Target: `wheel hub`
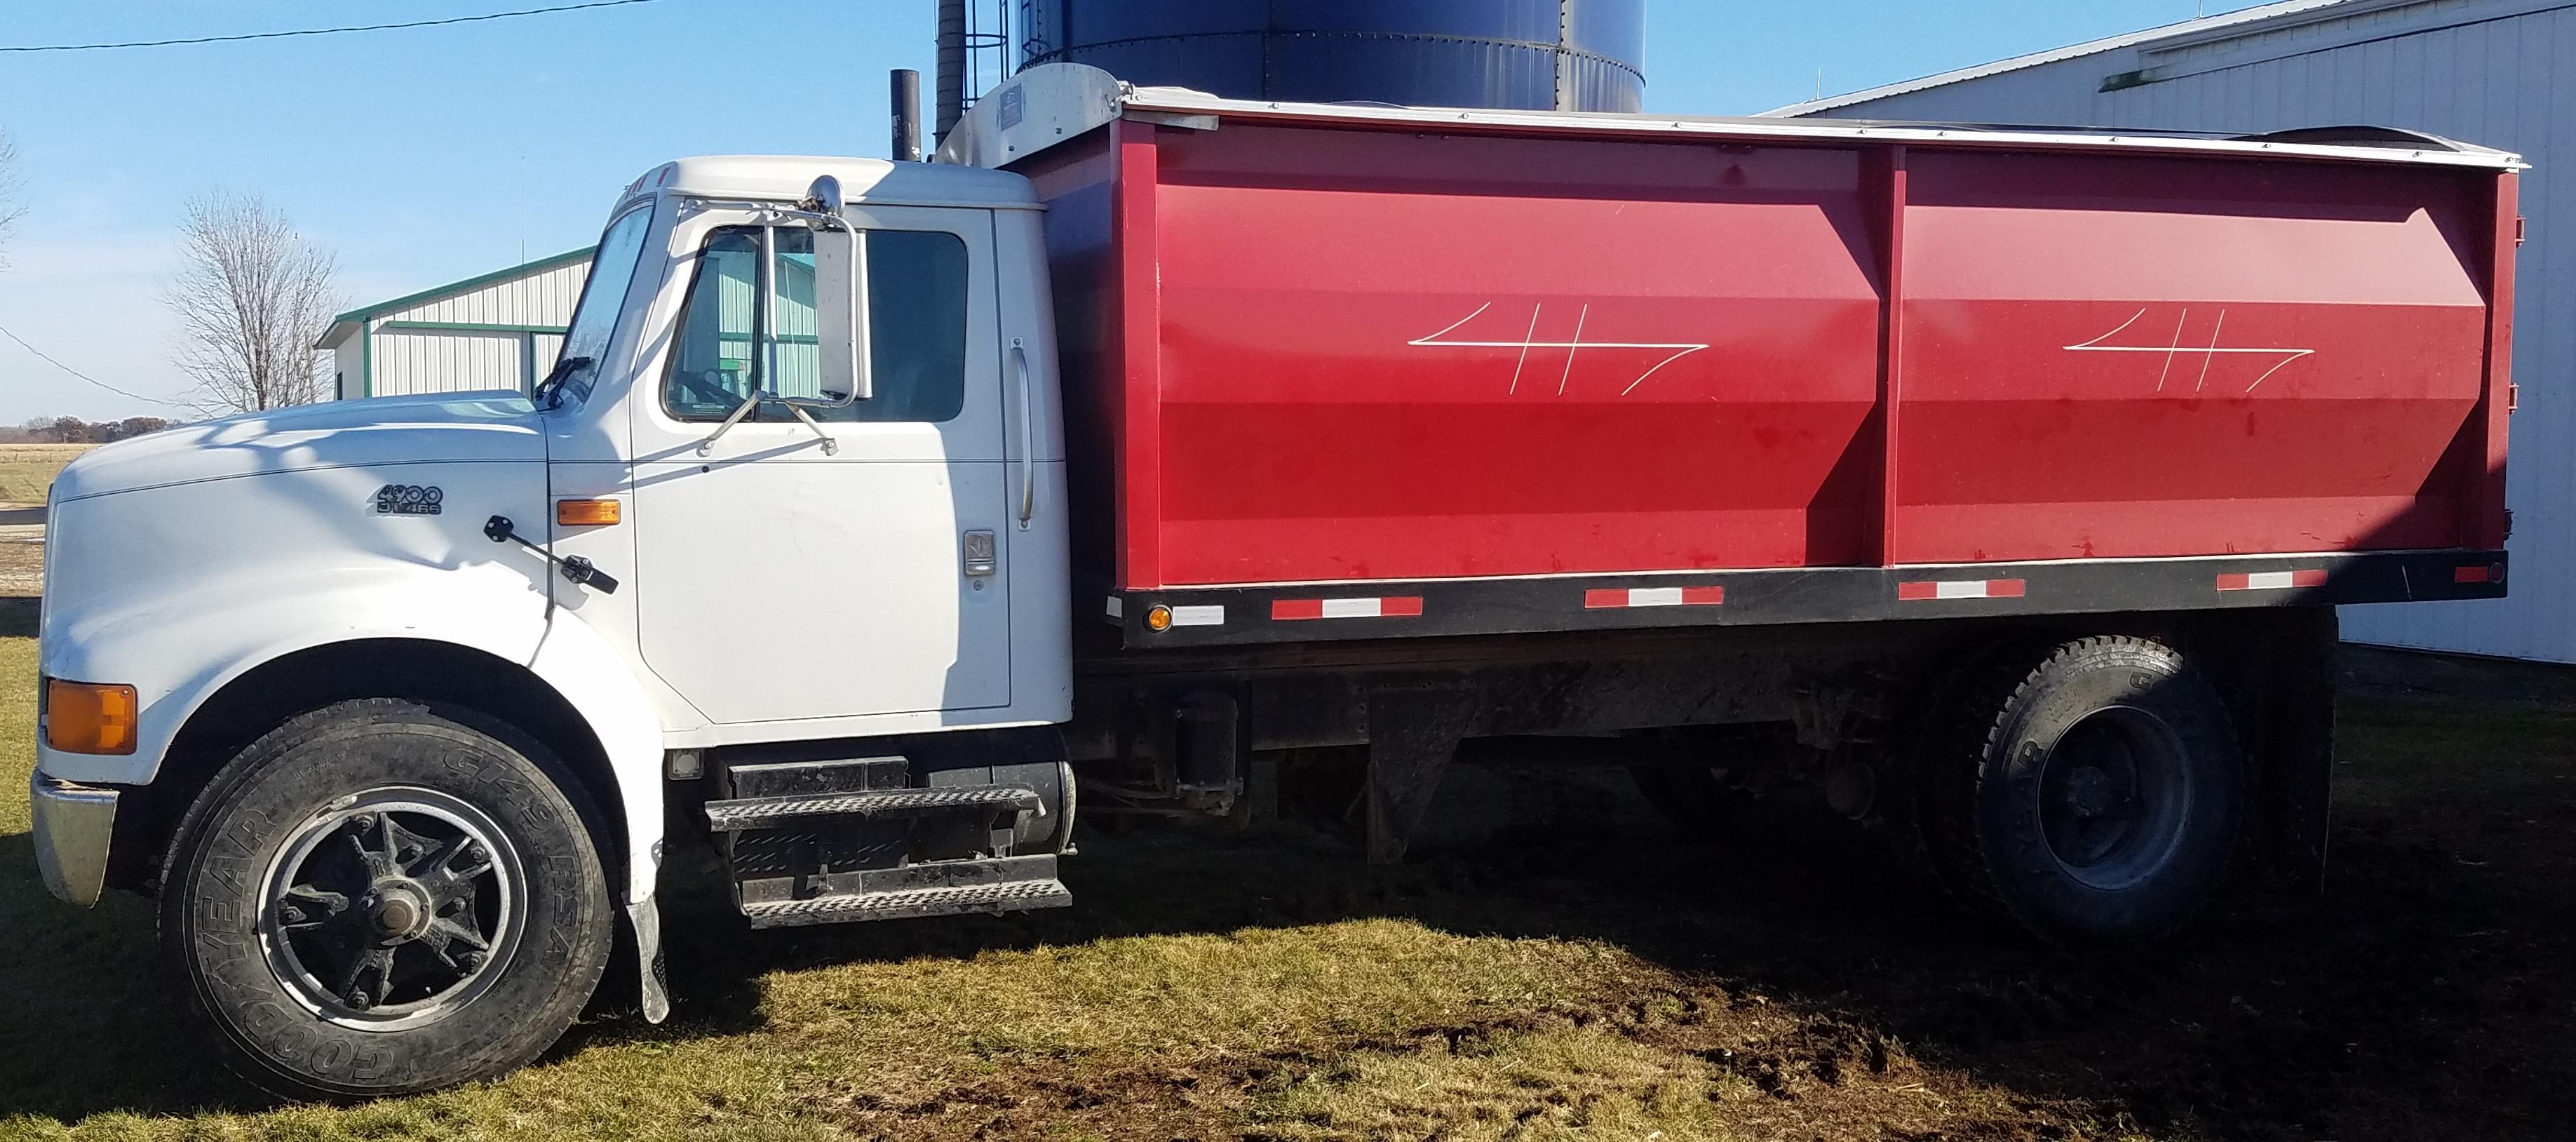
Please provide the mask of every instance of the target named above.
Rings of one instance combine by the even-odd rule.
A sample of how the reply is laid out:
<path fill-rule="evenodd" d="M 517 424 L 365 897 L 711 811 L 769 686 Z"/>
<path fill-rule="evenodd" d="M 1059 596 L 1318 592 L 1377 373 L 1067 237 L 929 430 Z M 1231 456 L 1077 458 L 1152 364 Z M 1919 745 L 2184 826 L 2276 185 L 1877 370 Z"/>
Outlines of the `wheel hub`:
<path fill-rule="evenodd" d="M 2110 814 L 2124 799 L 2116 779 L 2097 766 L 2083 766 L 2069 775 L 2064 796 L 2070 808 L 2084 817 L 2100 817 Z"/>
<path fill-rule="evenodd" d="M 2159 717 L 2136 707 L 2112 706 L 2088 714 L 2065 729 L 2043 758 L 2036 810 L 2048 849 L 2066 873 L 2085 885 L 2102 890 L 2121 890 L 2153 877 L 2174 857 L 2193 806 L 2188 762 L 2179 739 Z"/>
<path fill-rule="evenodd" d="M 397 880 L 379 883 L 360 903 L 368 912 L 368 919 L 374 931 L 388 945 L 409 942 L 419 938 L 428 930 L 432 916 L 428 894 L 413 882 Z"/>
<path fill-rule="evenodd" d="M 436 1020 L 482 993 L 497 975 L 486 966 L 506 962 L 524 927 L 525 868 L 496 823 L 476 806 L 444 793 L 418 788 L 387 788 L 338 799 L 293 832 L 267 873 L 260 933 L 271 969 L 296 997 L 327 1020 L 373 1030 L 391 1030 Z"/>

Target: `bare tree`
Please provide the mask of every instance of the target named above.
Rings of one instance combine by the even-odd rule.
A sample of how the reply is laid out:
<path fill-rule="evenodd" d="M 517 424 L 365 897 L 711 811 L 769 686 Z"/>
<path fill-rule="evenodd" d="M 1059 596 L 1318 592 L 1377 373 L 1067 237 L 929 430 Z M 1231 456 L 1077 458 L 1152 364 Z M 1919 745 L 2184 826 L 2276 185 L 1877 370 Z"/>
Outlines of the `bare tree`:
<path fill-rule="evenodd" d="M 183 266 L 164 292 L 164 302 L 180 320 L 183 342 L 173 361 L 197 383 L 188 403 L 209 414 L 258 411 L 310 403 L 324 396 L 324 373 L 313 345 L 338 309 L 334 254 L 297 234 L 283 214 L 256 195 L 213 191 L 189 201 L 181 225 Z"/>
<path fill-rule="evenodd" d="M 0 271 L 8 268 L 7 248 L 27 210 L 24 198 L 24 178 L 15 144 L 6 131 L 0 131 Z"/>

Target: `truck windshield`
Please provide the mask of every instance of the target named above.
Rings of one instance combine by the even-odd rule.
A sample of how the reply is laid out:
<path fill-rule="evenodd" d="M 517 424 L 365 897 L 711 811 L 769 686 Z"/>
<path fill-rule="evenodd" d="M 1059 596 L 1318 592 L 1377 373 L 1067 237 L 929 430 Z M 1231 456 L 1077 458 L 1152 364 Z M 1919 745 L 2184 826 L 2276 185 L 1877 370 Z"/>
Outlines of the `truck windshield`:
<path fill-rule="evenodd" d="M 554 388 L 580 402 L 588 397 L 606 352 L 638 263 L 652 214 L 650 207 L 638 207 L 615 219 L 601 239 L 571 323 L 566 331 L 556 366 L 560 373 L 550 377 Z"/>

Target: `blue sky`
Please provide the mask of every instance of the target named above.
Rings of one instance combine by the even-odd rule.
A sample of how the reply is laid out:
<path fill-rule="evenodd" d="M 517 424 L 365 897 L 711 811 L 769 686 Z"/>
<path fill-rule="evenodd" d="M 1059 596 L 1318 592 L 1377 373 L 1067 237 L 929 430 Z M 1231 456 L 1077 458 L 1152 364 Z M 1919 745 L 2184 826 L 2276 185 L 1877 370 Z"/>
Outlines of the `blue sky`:
<path fill-rule="evenodd" d="M 729 152 L 885 154 L 885 71 L 931 67 L 932 0 L 661 0 L 631 6 L 437 28 L 165 48 L 0 55 L 0 124 L 18 143 L 29 208 L 0 277 L 0 325 L 98 379 L 152 397 L 176 397 L 186 384 L 169 362 L 174 334 L 158 294 L 173 269 L 175 220 L 186 197 L 212 186 L 260 192 L 339 256 L 341 286 L 353 303 L 388 297 L 591 243 L 615 192 L 638 172 L 674 155 Z M 1647 109 L 1665 113 L 1747 114 L 1826 92 L 1846 91 L 2245 6 L 2240 0 L 1690 0 L 1648 0 Z M 8 0 L 0 46 L 173 38 L 472 15 L 563 1 L 533 0 Z M 56 413 L 99 419 L 168 411 L 94 389 L 0 340 L 0 424 Z"/>

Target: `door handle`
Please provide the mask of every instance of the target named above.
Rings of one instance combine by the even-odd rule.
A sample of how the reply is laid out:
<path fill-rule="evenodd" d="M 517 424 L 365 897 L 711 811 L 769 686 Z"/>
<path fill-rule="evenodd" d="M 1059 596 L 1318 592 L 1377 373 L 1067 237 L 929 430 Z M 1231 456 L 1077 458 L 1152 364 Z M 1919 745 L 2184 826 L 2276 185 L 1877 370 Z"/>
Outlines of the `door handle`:
<path fill-rule="evenodd" d="M 1022 490 L 1018 513 L 1019 526 L 1024 530 L 1030 527 L 1033 516 L 1036 473 L 1034 417 L 1034 394 L 1026 352 L 1021 340 L 1014 337 L 1011 350 L 1017 378 L 1022 426 Z"/>

